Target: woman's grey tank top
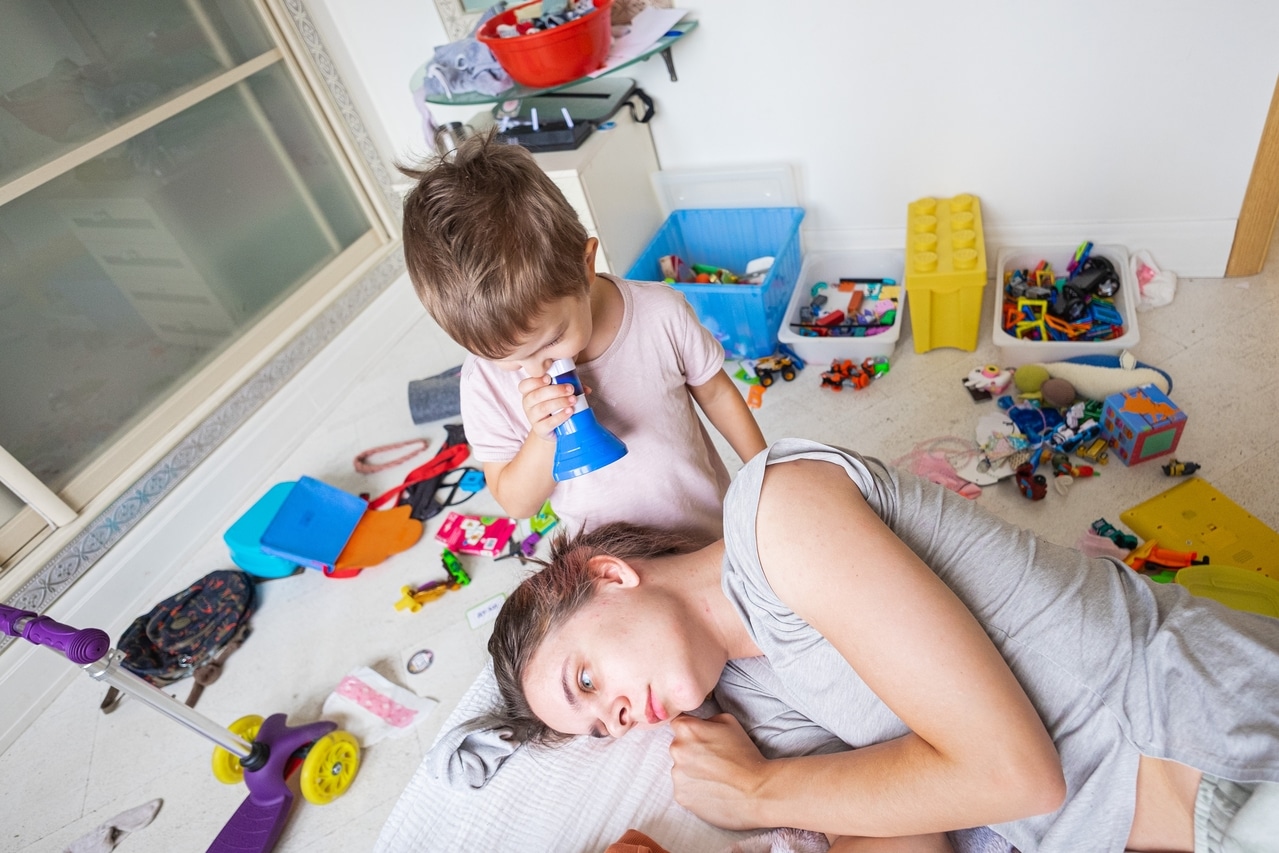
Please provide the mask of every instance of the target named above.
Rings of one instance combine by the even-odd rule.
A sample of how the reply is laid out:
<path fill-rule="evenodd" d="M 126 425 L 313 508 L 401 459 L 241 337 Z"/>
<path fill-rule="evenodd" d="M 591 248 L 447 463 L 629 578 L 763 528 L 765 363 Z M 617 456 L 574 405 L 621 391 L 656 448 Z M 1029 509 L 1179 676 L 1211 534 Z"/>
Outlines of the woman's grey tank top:
<path fill-rule="evenodd" d="M 973 611 L 1033 702 L 1059 750 L 1068 786 L 1067 802 L 1056 812 L 992 827 L 1024 853 L 1041 850 L 1122 850 L 1132 824 L 1138 759 L 1141 754 L 1174 760 L 1234 781 L 1279 781 L 1279 620 L 1231 610 L 1173 584 L 1153 584 L 1117 561 L 1096 559 L 1040 539 L 942 487 L 869 458 L 806 440 L 785 438 L 741 468 L 725 500 L 723 588 L 765 657 L 730 662 L 716 696 L 774 756 L 855 747 L 899 737 L 908 729 L 871 691 L 835 649 L 773 594 L 756 554 L 755 523 L 765 465 L 803 458 L 823 459 L 842 466 L 876 513 Z M 837 519 L 813 519 L 813 524 L 838 523 Z"/>

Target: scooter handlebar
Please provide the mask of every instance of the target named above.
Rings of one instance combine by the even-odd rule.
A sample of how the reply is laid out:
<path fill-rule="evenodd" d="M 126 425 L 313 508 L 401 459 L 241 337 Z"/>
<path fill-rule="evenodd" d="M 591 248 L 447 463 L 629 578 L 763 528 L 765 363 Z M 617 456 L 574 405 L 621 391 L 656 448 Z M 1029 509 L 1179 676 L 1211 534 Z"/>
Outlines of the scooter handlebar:
<path fill-rule="evenodd" d="M 0 631 L 11 636 L 21 637 L 34 644 L 48 646 L 64 654 L 73 664 L 84 665 L 99 660 L 110 650 L 110 639 L 106 632 L 96 628 L 77 629 L 41 615 L 0 604 Z"/>

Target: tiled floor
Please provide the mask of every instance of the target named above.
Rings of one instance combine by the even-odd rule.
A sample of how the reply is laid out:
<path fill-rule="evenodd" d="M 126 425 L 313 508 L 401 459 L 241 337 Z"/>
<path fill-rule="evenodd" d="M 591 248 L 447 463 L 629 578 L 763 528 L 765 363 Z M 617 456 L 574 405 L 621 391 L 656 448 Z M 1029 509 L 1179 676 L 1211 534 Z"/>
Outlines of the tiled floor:
<path fill-rule="evenodd" d="M 411 688 L 441 703 L 407 738 L 383 741 L 365 752 L 361 772 L 346 795 L 324 808 L 300 802 L 277 850 L 284 851 L 357 851 L 370 849 L 382 823 L 452 706 L 482 665 L 485 631 L 469 629 L 464 613 L 517 582 L 521 570 L 514 562 L 467 558 L 474 582 L 413 614 L 393 610 L 401 585 L 442 577 L 432 523 L 420 544 L 351 580 L 329 580 L 313 572 L 264 584 L 251 638 L 200 702 L 198 710 L 222 725 L 247 713 L 287 712 L 294 721 L 315 719 L 325 697 L 347 671 L 364 664 L 409 687 L 400 654 L 408 648 L 432 647 L 436 662 Z M 80 676 L 0 759 L 0 851 L 57 851 L 119 812 L 158 797 L 166 801 L 154 824 L 127 837 L 118 849 L 132 853 L 204 850 L 244 796 L 243 787 L 222 786 L 209 773 L 209 744 L 133 701 L 107 717 L 96 709 L 104 687 Z M 1279 529 L 1279 433 L 1274 420 L 1279 407 L 1279 245 L 1265 274 L 1248 279 L 1182 281 L 1173 304 L 1140 314 L 1137 356 L 1174 376 L 1173 398 L 1190 419 L 1176 456 L 1203 464 L 1200 475 L 1272 528 Z M 972 439 L 976 420 L 994 404 L 972 402 L 960 382 L 972 367 L 999 360 L 990 338 L 991 287 L 987 288 L 979 351 L 938 350 L 915 355 L 908 331 L 897 348 L 890 374 L 864 391 L 835 393 L 819 388 L 819 366 L 769 390 L 757 415 L 768 439 L 797 435 L 840 444 L 892 461 L 937 438 Z M 404 407 L 404 382 L 428 373 L 416 349 L 421 336 L 409 333 L 398 342 L 393 357 L 367 377 L 276 471 L 255 474 L 262 487 L 306 473 L 351 491 L 378 492 L 399 482 L 408 465 L 370 477 L 354 474 L 347 461 L 361 449 L 425 433 L 438 445 L 443 426 L 412 427 Z M 1101 476 L 1032 504 L 1007 483 L 987 488 L 979 499 L 988 508 L 1059 543 L 1072 544 L 1097 516 L 1118 523 L 1119 512 L 1173 485 L 1155 463 L 1128 468 L 1113 460 Z M 215 538 L 183 570 L 184 582 L 228 565 L 223 544 Z M 465 509 L 497 510 L 483 493 Z"/>

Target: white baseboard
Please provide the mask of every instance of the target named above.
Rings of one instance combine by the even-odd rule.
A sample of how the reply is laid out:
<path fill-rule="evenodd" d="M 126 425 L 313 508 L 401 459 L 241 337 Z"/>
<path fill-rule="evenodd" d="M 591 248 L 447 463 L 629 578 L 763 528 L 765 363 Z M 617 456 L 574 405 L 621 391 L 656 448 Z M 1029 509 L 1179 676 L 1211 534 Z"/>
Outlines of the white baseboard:
<path fill-rule="evenodd" d="M 131 620 L 172 590 L 173 567 L 184 565 L 192 555 L 229 526 L 232 514 L 249 502 L 262 483 L 308 435 L 310 427 L 329 413 L 357 380 L 425 315 L 403 274 L 218 447 L 46 611 L 48 616 L 76 627 L 100 627 L 115 640 Z M 75 677 L 86 677 L 58 654 L 18 640 L 0 654 L 0 753 L 4 752 Z"/>
<path fill-rule="evenodd" d="M 1218 278 L 1224 276 L 1236 229 L 1237 220 L 1208 220 L 1204 221 L 1136 222 L 1070 222 L 1018 225 L 986 224 L 985 235 L 989 270 L 994 270 L 994 260 L 1000 248 L 1020 246 L 1075 246 L 1086 239 L 1099 244 L 1123 245 L 1130 251 L 1149 250 L 1158 265 L 1182 278 Z M 904 229 L 866 228 L 859 229 L 803 230 L 805 251 L 863 249 L 901 249 L 904 245 Z"/>

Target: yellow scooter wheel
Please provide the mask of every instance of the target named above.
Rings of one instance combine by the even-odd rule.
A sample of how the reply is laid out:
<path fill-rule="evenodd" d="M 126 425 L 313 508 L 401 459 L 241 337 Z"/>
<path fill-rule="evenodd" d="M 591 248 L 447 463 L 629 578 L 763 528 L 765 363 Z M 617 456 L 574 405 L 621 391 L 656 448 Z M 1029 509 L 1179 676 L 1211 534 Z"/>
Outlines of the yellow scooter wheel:
<path fill-rule="evenodd" d="M 212 769 L 214 777 L 226 784 L 237 784 L 243 780 L 244 772 L 238 757 L 220 746 L 214 748 L 212 759 Z M 230 732 L 250 742 L 254 740 L 264 720 L 261 715 L 245 715 L 227 727 Z"/>
<path fill-rule="evenodd" d="M 345 792 L 357 773 L 360 761 L 360 750 L 358 742 L 351 734 L 341 730 L 336 730 L 316 740 L 306 757 L 300 772 L 299 782 L 301 792 L 307 801 L 319 805 L 328 804 Z"/>

